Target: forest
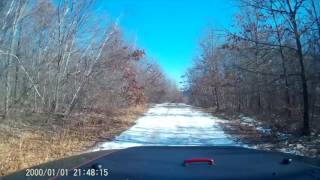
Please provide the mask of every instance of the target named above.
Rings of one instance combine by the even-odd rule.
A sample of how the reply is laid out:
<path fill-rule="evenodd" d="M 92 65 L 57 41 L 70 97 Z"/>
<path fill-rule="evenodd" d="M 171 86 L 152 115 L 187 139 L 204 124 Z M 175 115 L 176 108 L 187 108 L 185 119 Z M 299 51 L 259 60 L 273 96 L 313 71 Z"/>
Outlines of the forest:
<path fill-rule="evenodd" d="M 198 106 L 213 107 L 218 111 L 226 111 L 230 113 L 245 113 L 253 116 L 257 116 L 273 125 L 277 129 L 287 132 L 308 135 L 314 131 L 319 131 L 320 111 L 320 23 L 319 14 L 320 6 L 319 1 L 313 0 L 240 0 L 239 11 L 234 20 L 234 25 L 232 29 L 222 29 L 208 28 L 199 44 L 200 53 L 194 58 L 193 66 L 188 71 L 185 76 L 186 81 L 185 94 L 189 96 L 192 103 Z"/>
<path fill-rule="evenodd" d="M 0 7 L 1 21 L 0 52 L 1 58 L 0 67 L 1 71 L 0 80 L 1 116 L 6 119 L 10 119 L 10 115 L 20 112 L 50 113 L 68 115 L 73 111 L 86 109 L 95 110 L 110 108 L 125 107 L 142 104 L 149 102 L 158 102 L 173 98 L 170 93 L 174 95 L 176 90 L 173 82 L 167 80 L 158 64 L 148 56 L 143 49 L 139 49 L 134 43 L 126 42 L 123 37 L 122 32 L 116 22 L 110 22 L 106 25 L 99 23 L 100 19 L 92 15 L 92 1 L 83 0 L 79 1 L 58 1 L 58 5 L 50 1 L 14 0 L 10 1 L 1 1 Z"/>
<path fill-rule="evenodd" d="M 167 101 L 174 101 L 179 99 L 179 93 L 175 83 L 167 78 L 155 59 L 149 57 L 146 50 L 138 47 L 134 42 L 125 39 L 118 19 L 114 20 L 108 17 L 98 17 L 94 12 L 96 4 L 91 0 L 79 0 L 75 1 L 63 0 L 54 1 L 44 0 L 0 0 L 0 128 L 0 176 L 19 169 L 70 155 L 94 145 L 100 138 L 112 138 L 131 125 L 137 116 L 141 115 L 150 103 L 157 103 Z"/>

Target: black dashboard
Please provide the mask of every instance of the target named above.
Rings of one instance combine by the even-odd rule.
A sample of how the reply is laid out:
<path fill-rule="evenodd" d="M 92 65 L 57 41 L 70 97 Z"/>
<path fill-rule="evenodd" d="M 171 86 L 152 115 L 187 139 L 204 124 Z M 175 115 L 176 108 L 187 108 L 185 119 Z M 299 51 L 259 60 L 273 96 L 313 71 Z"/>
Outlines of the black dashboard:
<path fill-rule="evenodd" d="M 205 179 L 226 180 L 232 179 L 236 180 L 263 179 L 288 179 L 292 180 L 301 179 L 320 179 L 320 165 L 319 160 L 313 159 L 281 153 L 257 150 L 238 147 L 220 147 L 210 146 L 206 147 L 200 146 L 157 146 L 145 147 L 136 147 L 110 152 L 90 159 L 69 169 L 60 176 L 46 178 L 49 179 L 108 179 L 131 180 L 160 180 L 171 179 L 175 180 L 182 179 Z M 28 179 L 34 179 L 29 177 Z"/>
<path fill-rule="evenodd" d="M 130 148 L 118 151 L 92 161 L 76 168 L 70 171 L 69 177 L 61 177 L 56 179 L 70 179 L 70 175 L 74 179 L 88 179 L 92 177 L 95 179 L 140 179 L 160 180 L 167 179 L 259 179 L 320 179 L 320 167 L 315 164 L 311 164 L 302 158 L 286 154 L 248 149 L 237 147 L 203 147 L 189 146 L 187 147 L 138 147 Z"/>

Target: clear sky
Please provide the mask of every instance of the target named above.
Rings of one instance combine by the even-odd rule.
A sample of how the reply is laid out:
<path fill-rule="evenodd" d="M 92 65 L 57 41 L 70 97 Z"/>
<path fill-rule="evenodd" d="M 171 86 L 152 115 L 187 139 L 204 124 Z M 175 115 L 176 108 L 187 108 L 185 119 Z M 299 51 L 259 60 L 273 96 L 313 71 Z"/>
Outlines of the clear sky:
<path fill-rule="evenodd" d="M 114 20 L 120 16 L 119 24 L 122 29 L 127 40 L 134 41 L 139 48 L 145 49 L 147 56 L 156 59 L 167 76 L 177 82 L 181 82 L 181 77 L 187 68 L 191 66 L 192 59 L 196 55 L 199 42 L 207 27 L 213 27 L 218 29 L 231 27 L 233 15 L 236 10 L 234 0 L 97 0 L 96 4 L 97 12 L 101 15 L 108 15 L 109 20 Z"/>

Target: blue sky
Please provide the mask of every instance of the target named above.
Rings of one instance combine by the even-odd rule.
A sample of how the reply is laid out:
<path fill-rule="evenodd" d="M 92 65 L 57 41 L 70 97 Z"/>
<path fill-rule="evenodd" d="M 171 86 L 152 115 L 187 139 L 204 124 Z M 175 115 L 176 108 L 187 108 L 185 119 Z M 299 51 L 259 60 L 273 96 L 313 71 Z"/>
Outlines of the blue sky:
<path fill-rule="evenodd" d="M 211 27 L 219 29 L 224 28 L 229 28 L 232 23 L 233 15 L 236 10 L 234 7 L 235 3 L 233 0 L 97 0 L 95 5 L 97 10 L 98 15 L 106 15 L 109 19 L 114 20 L 120 16 L 119 24 L 122 29 L 127 40 L 135 42 L 138 47 L 145 49 L 147 56 L 156 60 L 160 65 L 167 76 L 177 82 L 181 82 L 181 76 L 185 73 L 186 69 L 192 65 L 192 59 L 197 53 L 198 44 L 207 27 Z"/>

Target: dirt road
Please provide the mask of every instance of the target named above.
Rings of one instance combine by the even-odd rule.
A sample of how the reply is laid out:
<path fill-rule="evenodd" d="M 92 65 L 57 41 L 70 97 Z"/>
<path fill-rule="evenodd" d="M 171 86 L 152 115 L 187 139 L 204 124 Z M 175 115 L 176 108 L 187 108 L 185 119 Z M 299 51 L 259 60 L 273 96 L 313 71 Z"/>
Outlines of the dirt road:
<path fill-rule="evenodd" d="M 118 136 L 112 141 L 99 144 L 95 150 L 124 148 L 133 146 L 152 145 L 230 145 L 238 145 L 230 136 L 226 135 L 218 123 L 225 120 L 220 119 L 191 106 L 184 104 L 165 103 L 156 105 L 151 108 L 141 118 L 137 119 L 136 124 L 129 129 Z"/>

